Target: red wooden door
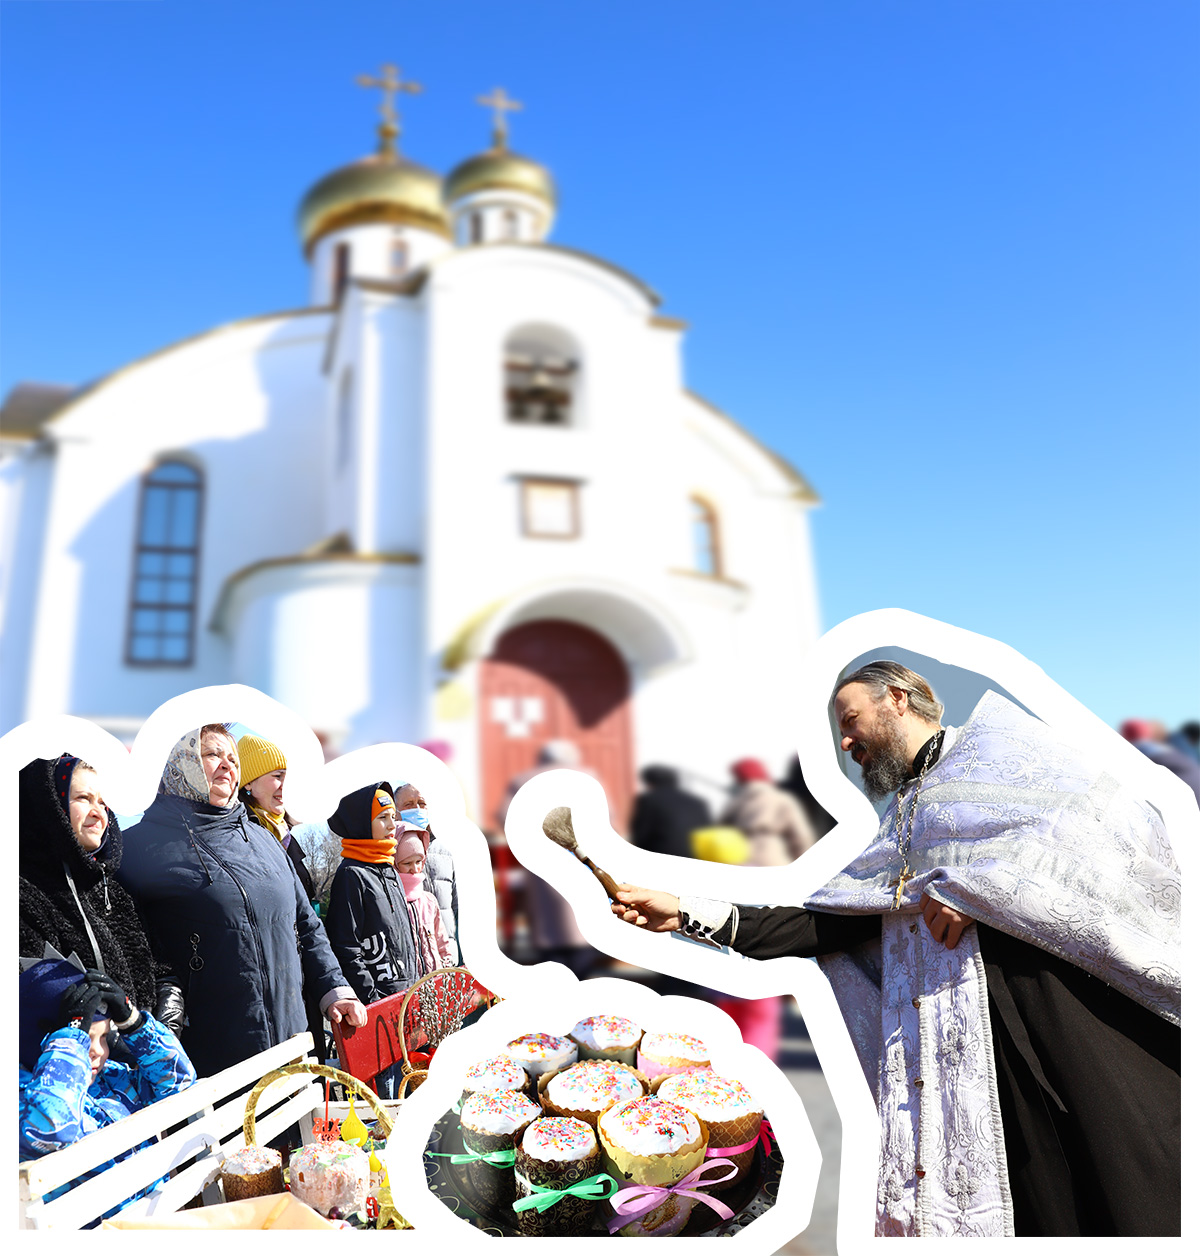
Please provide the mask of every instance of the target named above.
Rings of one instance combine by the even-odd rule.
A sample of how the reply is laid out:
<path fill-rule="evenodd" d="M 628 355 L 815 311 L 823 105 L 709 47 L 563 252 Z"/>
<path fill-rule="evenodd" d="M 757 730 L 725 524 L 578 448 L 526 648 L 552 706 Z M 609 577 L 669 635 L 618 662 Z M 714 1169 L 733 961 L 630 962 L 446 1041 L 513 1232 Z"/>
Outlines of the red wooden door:
<path fill-rule="evenodd" d="M 481 663 L 479 692 L 483 765 L 483 813 L 488 827 L 499 828 L 511 781 L 536 766 L 538 752 L 550 740 L 565 739 L 575 743 L 581 754 L 581 765 L 591 769 L 603 783 L 617 827 L 623 831 L 632 801 L 634 777 L 629 674 L 623 660 L 611 643 L 597 632 L 570 621 L 544 620 L 521 625 L 502 635 L 492 656 Z"/>

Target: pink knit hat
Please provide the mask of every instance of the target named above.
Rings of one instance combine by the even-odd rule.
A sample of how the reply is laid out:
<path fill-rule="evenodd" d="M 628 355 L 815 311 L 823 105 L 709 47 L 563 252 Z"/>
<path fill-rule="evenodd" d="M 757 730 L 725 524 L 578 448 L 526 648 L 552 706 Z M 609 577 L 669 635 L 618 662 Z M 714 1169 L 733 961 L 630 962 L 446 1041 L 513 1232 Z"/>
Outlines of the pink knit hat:
<path fill-rule="evenodd" d="M 423 831 L 415 826 L 402 825 L 403 833 L 398 832 L 396 849 L 392 861 L 401 861 L 417 856 L 425 857 L 427 848 L 427 841 Z"/>

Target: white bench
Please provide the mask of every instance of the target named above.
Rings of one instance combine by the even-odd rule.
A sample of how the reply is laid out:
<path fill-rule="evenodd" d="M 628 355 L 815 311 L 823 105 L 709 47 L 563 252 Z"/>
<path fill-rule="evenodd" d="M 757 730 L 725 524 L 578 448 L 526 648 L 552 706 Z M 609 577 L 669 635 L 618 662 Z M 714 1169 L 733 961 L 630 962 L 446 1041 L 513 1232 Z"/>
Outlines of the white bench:
<path fill-rule="evenodd" d="M 19 1164 L 21 1229 L 78 1229 L 167 1174 L 174 1173 L 159 1189 L 131 1203 L 122 1215 L 145 1216 L 176 1211 L 200 1193 L 207 1204 L 221 1202 L 217 1180 L 223 1155 L 244 1146 L 243 1125 L 246 1096 L 243 1092 L 281 1065 L 308 1058 L 314 1042 L 306 1032 L 148 1107 L 57 1152 Z M 279 1079 L 261 1096 L 256 1115 L 256 1140 L 263 1145 L 299 1121 L 304 1137 L 310 1138 L 313 1118 L 325 1113 L 324 1085 L 315 1076 L 295 1075 Z M 49 1202 L 44 1196 L 149 1139 L 158 1140 Z M 345 1114 L 345 1106 L 331 1107 L 330 1116 Z M 164 1136 L 165 1131 L 186 1122 L 184 1127 Z"/>

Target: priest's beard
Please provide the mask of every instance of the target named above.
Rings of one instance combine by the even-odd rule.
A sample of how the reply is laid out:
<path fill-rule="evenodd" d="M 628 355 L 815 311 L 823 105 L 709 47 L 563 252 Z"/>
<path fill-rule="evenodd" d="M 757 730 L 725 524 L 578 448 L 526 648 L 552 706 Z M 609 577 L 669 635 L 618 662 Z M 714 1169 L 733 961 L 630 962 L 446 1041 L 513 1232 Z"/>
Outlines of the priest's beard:
<path fill-rule="evenodd" d="M 870 763 L 862 769 L 864 790 L 871 801 L 879 801 L 895 791 L 911 776 L 911 762 L 898 716 L 885 708 L 881 712 L 877 731 L 870 743 L 860 742 L 856 744 L 870 753 Z"/>

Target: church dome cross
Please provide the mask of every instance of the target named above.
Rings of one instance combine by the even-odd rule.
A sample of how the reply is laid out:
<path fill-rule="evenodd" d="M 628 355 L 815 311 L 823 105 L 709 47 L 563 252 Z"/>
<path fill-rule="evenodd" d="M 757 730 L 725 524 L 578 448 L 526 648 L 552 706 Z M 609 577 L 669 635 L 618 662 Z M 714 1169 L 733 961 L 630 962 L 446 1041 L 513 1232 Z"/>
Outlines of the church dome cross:
<path fill-rule="evenodd" d="M 395 106 L 395 98 L 399 93 L 418 94 L 423 91 L 423 86 L 417 82 L 404 80 L 398 66 L 386 62 L 381 69 L 381 76 L 376 78 L 366 74 L 359 74 L 355 80 L 358 86 L 369 89 L 380 89 L 383 94 L 380 110 L 381 120 L 379 128 L 379 154 L 384 155 L 396 155 L 398 151 L 398 141 L 402 130 L 399 116 Z"/>
<path fill-rule="evenodd" d="M 492 137 L 493 149 L 498 152 L 507 150 L 508 126 L 507 112 L 523 111 L 523 104 L 507 96 L 504 87 L 496 87 L 489 96 L 479 96 L 476 103 L 493 110 L 493 126 Z"/>

